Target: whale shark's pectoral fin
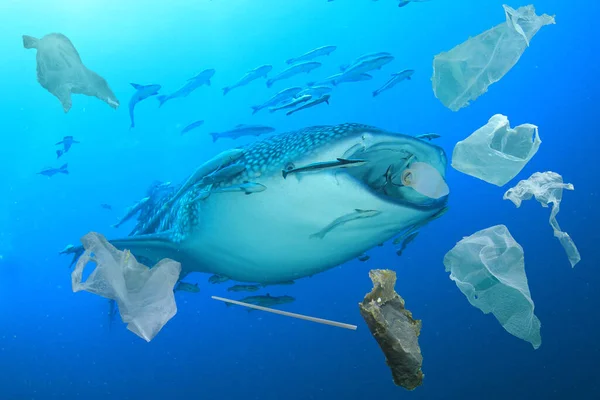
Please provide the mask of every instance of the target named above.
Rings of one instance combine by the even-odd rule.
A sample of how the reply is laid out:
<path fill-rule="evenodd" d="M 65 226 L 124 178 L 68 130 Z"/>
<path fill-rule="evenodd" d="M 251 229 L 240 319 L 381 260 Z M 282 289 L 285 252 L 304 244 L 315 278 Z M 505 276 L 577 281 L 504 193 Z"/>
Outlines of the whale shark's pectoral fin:
<path fill-rule="evenodd" d="M 162 233 L 134 236 L 110 240 L 108 241 L 120 251 L 129 250 L 135 257 L 145 261 L 152 265 L 165 258 L 173 259 L 183 264 L 185 257 L 184 253 L 180 249 L 178 244 L 171 239 L 172 235 L 168 232 L 160 232 Z M 70 265 L 70 268 L 84 252 L 83 246 L 71 247 L 68 251 L 66 251 L 61 254 L 73 254 L 73 259 Z"/>

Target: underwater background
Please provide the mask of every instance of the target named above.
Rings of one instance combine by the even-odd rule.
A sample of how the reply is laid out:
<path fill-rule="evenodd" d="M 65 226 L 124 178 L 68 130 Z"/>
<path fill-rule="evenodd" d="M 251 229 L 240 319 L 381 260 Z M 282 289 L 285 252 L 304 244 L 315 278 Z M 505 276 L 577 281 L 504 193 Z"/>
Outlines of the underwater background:
<path fill-rule="evenodd" d="M 598 3 L 590 1 L 534 0 L 537 13 L 556 15 L 557 24 L 543 27 L 512 71 L 468 107 L 453 113 L 436 99 L 431 89 L 432 57 L 504 21 L 503 1 L 432 0 L 399 8 L 394 0 L 265 0 L 31 1 L 3 0 L 0 6 L 0 62 L 2 133 L 0 160 L 0 399 L 360 399 L 383 398 L 420 399 L 600 399 L 600 301 L 599 242 L 598 93 Z M 225 285 L 208 285 L 208 274 L 193 274 L 185 280 L 199 283 L 200 293 L 176 292 L 178 312 L 150 344 L 130 333 L 119 320 L 109 327 L 107 300 L 89 293 L 72 293 L 68 257 L 57 253 L 91 230 L 111 238 L 128 234 L 131 224 L 115 229 L 109 226 L 157 180 L 180 182 L 202 162 L 221 151 L 256 138 L 212 141 L 209 132 L 229 129 L 238 124 L 266 124 L 284 132 L 312 125 L 357 122 L 412 135 L 434 132 L 443 136 L 435 141 L 451 156 L 453 145 L 483 125 L 497 112 L 508 116 L 512 126 L 524 123 L 538 124 L 543 145 L 510 186 L 498 188 L 448 167 L 447 180 L 451 190 L 448 214 L 426 226 L 399 258 L 389 244 L 371 250 L 369 262 L 354 261 L 291 285 L 268 288 L 269 294 L 294 296 L 297 300 L 281 309 L 359 325 L 355 332 L 225 305 L 210 299 L 210 295 L 228 297 Z M 542 346 L 538 349 L 504 331 L 494 317 L 473 308 L 444 271 L 443 256 L 463 237 L 495 224 L 506 224 L 525 252 L 526 269 L 536 314 L 542 322 Z M 263 112 L 253 115 L 250 106 L 261 103 L 275 93 L 260 80 L 223 96 L 221 89 L 260 64 L 273 64 L 273 74 L 285 67 L 285 60 L 322 45 L 338 45 L 319 70 L 292 78 L 278 88 L 324 78 L 363 53 L 386 51 L 396 56 L 392 64 L 373 74 L 373 80 L 335 87 L 330 103 L 292 115 Z M 383 355 L 358 312 L 358 303 L 372 287 L 367 271 L 374 268 L 391 268 L 399 274 L 396 288 L 415 317 L 424 321 L 419 341 L 423 356 L 424 384 L 411 392 L 394 385 Z M 36 80 L 34 51 L 23 49 L 21 34 L 39 37 L 60 31 L 72 40 L 87 67 L 103 75 L 122 103 L 117 112 L 94 98 L 75 94 L 69 114 Z M 537 171 L 556 171 L 576 189 L 564 193 L 558 220 L 576 243 L 583 259 L 573 270 L 547 223 L 549 210 L 530 200 L 518 208 L 501 198 L 506 189 Z M 217 70 L 211 84 L 159 108 L 156 99 L 147 99 L 136 106 L 136 127 L 130 130 L 127 103 L 134 91 L 129 83 L 159 83 L 168 94 L 189 77 L 208 67 Z M 371 94 L 394 71 L 415 69 L 412 79 L 374 98 Z M 56 161 L 55 144 L 68 134 L 82 142 Z M 58 167 L 65 159 L 70 173 L 49 178 L 35 174 L 47 166 Z M 201 118 L 207 122 L 200 128 L 180 136 L 181 127 Z M 531 3 L 507 3 L 514 8 Z"/>

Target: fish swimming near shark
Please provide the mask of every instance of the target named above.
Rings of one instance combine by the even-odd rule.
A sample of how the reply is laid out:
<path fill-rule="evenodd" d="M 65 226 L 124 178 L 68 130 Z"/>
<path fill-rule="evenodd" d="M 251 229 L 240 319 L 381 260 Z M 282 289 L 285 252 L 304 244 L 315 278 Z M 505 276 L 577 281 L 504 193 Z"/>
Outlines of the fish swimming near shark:
<path fill-rule="evenodd" d="M 207 69 L 190 78 L 189 78 L 183 86 L 179 89 L 172 93 L 168 95 L 160 95 L 156 97 L 159 102 L 159 107 L 163 106 L 167 101 L 177 98 L 186 97 L 191 93 L 203 85 L 211 86 L 211 82 L 210 80 L 215 74 L 215 69 Z"/>
<path fill-rule="evenodd" d="M 295 58 L 291 58 L 285 61 L 288 64 L 294 64 L 303 61 L 308 61 L 312 60 L 317 57 L 323 56 L 327 56 L 337 49 L 338 46 L 328 45 L 326 46 L 322 46 L 309 51 L 301 56 Z"/>
<path fill-rule="evenodd" d="M 268 74 L 272 69 L 272 65 L 263 65 L 256 68 L 246 73 L 238 82 L 233 85 L 229 86 L 223 88 L 223 95 L 225 95 L 234 89 L 245 85 L 257 79 L 262 78 L 266 78 Z"/>
<path fill-rule="evenodd" d="M 51 177 L 57 174 L 69 174 L 68 168 L 68 164 L 64 163 L 61 167 L 57 168 L 52 167 L 46 168 L 39 172 L 38 173 L 38 174 L 46 176 Z"/>
<path fill-rule="evenodd" d="M 191 293 L 196 293 L 200 292 L 200 287 L 199 289 L 198 283 L 193 284 L 181 281 L 180 281 L 175 285 L 174 290 L 174 292 L 181 291 L 183 291 Z"/>
<path fill-rule="evenodd" d="M 385 56 L 391 56 L 392 54 L 388 52 L 378 52 L 374 53 L 371 53 L 365 54 L 361 56 L 356 59 L 351 63 L 340 66 L 340 71 L 343 71 L 342 72 L 346 70 L 350 67 L 366 60 L 373 59 Z"/>
<path fill-rule="evenodd" d="M 299 87 L 290 87 L 292 88 L 283 89 L 261 105 L 254 106 L 250 107 L 253 109 L 253 114 L 254 114 L 263 109 L 269 107 L 274 107 L 280 104 L 280 103 L 289 101 L 298 95 L 303 90 Z"/>
<path fill-rule="evenodd" d="M 157 95 L 162 86 L 158 85 L 159 84 L 142 85 L 134 83 L 129 83 L 136 91 L 131 98 L 129 104 L 129 112 L 131 123 L 130 128 L 135 128 L 134 115 L 134 110 L 137 104 L 141 101 L 149 97 Z"/>
<path fill-rule="evenodd" d="M 214 132 L 210 133 L 214 143 L 219 139 L 227 138 L 232 139 L 237 139 L 244 136 L 258 136 L 274 132 L 276 129 L 269 126 L 260 125 L 256 125 L 238 124 L 232 129 L 227 131 L 221 132 Z"/>
<path fill-rule="evenodd" d="M 181 134 L 182 135 L 186 133 L 203 125 L 204 124 L 204 120 L 199 120 L 189 124 L 182 129 Z"/>
<path fill-rule="evenodd" d="M 71 94 L 82 94 L 98 98 L 108 104 L 112 108 L 116 110 L 119 106 L 119 101 L 104 78 L 85 66 L 73 44 L 65 35 L 58 33 L 51 33 L 39 39 L 26 35 L 22 36 L 24 49 L 37 49 L 36 60 L 37 79 L 41 86 L 57 98 L 60 102 L 66 114 L 72 106 Z"/>
<path fill-rule="evenodd" d="M 392 165 L 396 173 L 410 175 L 413 162 L 429 165 L 427 184 L 444 185 L 447 161 L 443 148 L 410 136 L 390 132 L 367 125 L 348 123 L 332 126 L 316 126 L 271 136 L 218 154 L 198 167 L 178 190 L 165 199 L 132 235 L 111 240 L 112 245 L 153 263 L 166 257 L 181 263 L 182 275 L 197 272 L 220 275 L 241 283 L 268 284 L 295 280 L 321 273 L 360 256 L 372 248 L 417 225 L 424 225 L 446 206 L 450 192 L 432 197 L 421 192 L 417 173 L 408 185 L 378 184 Z M 201 201 L 193 201 L 205 187 L 201 179 L 217 170 L 235 164 L 246 166 L 244 171 L 223 181 L 212 184 L 213 190 L 247 182 L 261 184 L 266 190 L 249 195 L 238 192 L 224 192 Z M 363 165 L 350 168 L 331 168 L 304 174 L 302 179 L 284 179 L 281 171 L 314 164 L 335 161 L 336 157 L 365 161 Z M 310 238 L 355 210 L 376 210 L 379 214 L 365 218 L 353 218 L 330 229 L 322 239 Z M 67 253 L 82 254 L 83 248 L 79 246 L 68 249 Z"/>
<path fill-rule="evenodd" d="M 68 152 L 73 144 L 79 144 L 80 142 L 75 140 L 70 134 L 69 136 L 64 136 L 62 140 L 56 143 L 55 145 L 63 145 L 63 149 L 56 150 L 57 158 L 58 159 L 59 158 L 63 155 Z"/>
<path fill-rule="evenodd" d="M 286 79 L 301 73 L 309 73 L 313 70 L 322 66 L 320 62 L 308 61 L 297 64 L 293 65 L 289 67 L 274 77 L 270 79 L 268 79 L 266 83 L 267 87 L 271 87 L 274 83 L 281 80 Z"/>
<path fill-rule="evenodd" d="M 399 83 L 405 80 L 410 80 L 415 71 L 413 70 L 404 70 L 400 72 L 392 74 L 392 77 L 380 88 L 376 90 L 371 94 L 375 97 L 382 93 L 382 92 L 390 89 Z"/>
<path fill-rule="evenodd" d="M 287 112 L 286 115 L 289 116 L 299 111 L 316 106 L 316 105 L 324 103 L 328 104 L 329 105 L 330 94 L 326 94 L 322 96 L 321 97 L 312 99 L 306 102 L 302 105 L 294 109 Z"/>

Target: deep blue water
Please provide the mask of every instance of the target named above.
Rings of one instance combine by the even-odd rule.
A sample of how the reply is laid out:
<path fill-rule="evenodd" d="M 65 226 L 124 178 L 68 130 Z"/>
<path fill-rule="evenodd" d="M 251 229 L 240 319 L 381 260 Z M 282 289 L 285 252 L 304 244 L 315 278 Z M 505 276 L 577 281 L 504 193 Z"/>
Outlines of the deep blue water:
<path fill-rule="evenodd" d="M 556 14 L 557 24 L 542 28 L 515 67 L 487 93 L 459 112 L 448 111 L 432 94 L 432 57 L 505 20 L 500 1 L 433 0 L 398 8 L 393 0 L 319 0 L 77 1 L 3 1 L 0 14 L 2 142 L 0 164 L 0 399 L 365 399 L 376 398 L 449 399 L 599 399 L 600 275 L 597 270 L 600 182 L 597 163 L 598 103 L 598 5 L 589 1 L 536 0 L 537 13 Z M 359 325 L 355 332 L 238 308 L 228 308 L 210 299 L 210 295 L 227 295 L 226 288 L 207 284 L 207 275 L 195 274 L 187 280 L 200 283 L 201 293 L 176 292 L 178 312 L 151 343 L 144 342 L 118 322 L 108 329 L 106 300 L 87 293 L 72 293 L 68 258 L 57 252 L 91 230 L 113 237 L 126 235 L 131 225 L 116 230 L 110 227 L 125 208 L 140 198 L 153 180 L 180 182 L 204 160 L 232 146 L 232 141 L 212 142 L 208 133 L 243 123 L 269 124 L 281 132 L 313 125 L 359 122 L 406 134 L 440 133 L 439 143 L 450 156 L 453 146 L 498 113 L 508 115 L 512 126 L 528 122 L 538 125 L 543 142 L 538 153 L 509 185 L 499 188 L 448 168 L 447 179 L 451 189 L 449 213 L 425 227 L 400 259 L 389 245 L 371 250 L 369 262 L 352 261 L 319 275 L 269 290 L 273 294 L 290 294 L 298 299 L 283 309 Z M 462 237 L 502 222 L 525 250 L 526 269 L 536 312 L 542 323 L 542 345 L 538 350 L 505 332 L 494 318 L 473 308 L 444 271 L 443 256 Z M 357 304 L 370 289 L 369 269 L 390 268 L 398 272 L 397 288 L 415 317 L 424 321 L 419 342 L 424 356 L 424 384 L 411 393 L 394 385 L 381 352 L 359 314 Z M 72 110 L 65 115 L 58 101 L 35 81 L 35 51 L 23 49 L 21 35 L 41 36 L 59 31 L 71 39 L 86 65 L 106 78 L 122 104 L 116 112 L 95 98 L 74 94 Z M 262 112 L 252 116 L 250 108 L 286 86 L 323 78 L 354 58 L 375 51 L 391 51 L 397 58 L 370 82 L 342 85 L 333 92 L 330 104 L 290 116 Z M 547 223 L 549 212 L 532 199 L 518 208 L 501 198 L 506 189 L 535 171 L 558 171 L 576 190 L 564 194 L 558 221 L 579 247 L 583 260 L 573 269 Z M 280 72 L 285 60 L 327 43 L 339 48 L 323 60 L 323 69 L 282 82 L 271 91 L 260 80 L 223 96 L 221 88 L 236 81 L 248 70 L 267 63 Z M 189 77 L 206 67 L 217 70 L 210 87 L 202 87 L 185 99 L 174 99 L 158 110 L 156 99 L 148 99 L 136 107 L 136 129 L 129 130 L 127 103 L 133 91 L 129 83 L 159 83 L 167 93 L 176 89 Z M 69 133 L 82 142 L 65 156 L 71 174 L 48 178 L 35 174 L 45 166 L 58 166 L 53 144 Z M 371 94 L 393 71 L 414 68 L 413 79 L 374 99 Z M 196 119 L 206 119 L 204 126 L 181 137 L 179 130 Z M 100 203 L 111 203 L 113 211 L 102 210 Z M 235 145 L 256 139 L 242 138 Z"/>

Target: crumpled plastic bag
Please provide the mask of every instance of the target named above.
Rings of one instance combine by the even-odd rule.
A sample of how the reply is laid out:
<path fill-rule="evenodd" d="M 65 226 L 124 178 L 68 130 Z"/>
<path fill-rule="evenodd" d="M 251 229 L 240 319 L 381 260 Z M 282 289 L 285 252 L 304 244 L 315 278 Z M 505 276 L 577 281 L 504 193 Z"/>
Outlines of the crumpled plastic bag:
<path fill-rule="evenodd" d="M 508 118 L 500 114 L 496 114 L 489 119 L 488 123 L 477 130 L 467 138 L 457 143 L 452 154 L 452 167 L 461 172 L 499 186 L 503 186 L 516 176 L 532 158 L 537 152 L 541 143 L 537 126 L 530 124 L 523 124 L 511 129 Z"/>
<path fill-rule="evenodd" d="M 489 30 L 471 38 L 447 52 L 443 52 L 434 57 L 432 83 L 435 96 L 447 107 L 454 111 L 464 107 L 484 93 L 490 85 L 500 80 L 517 62 L 535 34 L 544 26 L 550 24 L 555 24 L 554 17 L 544 14 L 540 16 L 536 15 L 533 5 L 521 7 L 516 10 L 503 4 L 507 21 L 498 25 Z"/>
<path fill-rule="evenodd" d="M 471 304 L 486 314 L 491 312 L 507 332 L 530 343 L 536 350 L 541 344 L 541 337 L 540 333 L 541 323 L 534 313 L 534 303 L 531 297 L 525 272 L 523 248 L 512 237 L 506 226 L 502 225 L 496 225 L 464 238 L 451 250 L 444 257 L 445 270 L 450 273 L 450 277 L 455 283 Z"/>
<path fill-rule="evenodd" d="M 523 200 L 528 200 L 535 196 L 535 199 L 544 207 L 548 207 L 549 203 L 552 203 L 552 208 L 549 220 L 554 232 L 554 236 L 558 238 L 568 257 L 573 268 L 581 259 L 580 253 L 569 235 L 561 230 L 556 218 L 559 211 L 562 198 L 563 189 L 570 190 L 574 190 L 574 185 L 563 183 L 562 175 L 549 171 L 543 173 L 537 172 L 533 174 L 530 178 L 521 181 L 514 187 L 510 189 L 504 194 L 503 199 L 511 200 L 518 208 Z"/>
<path fill-rule="evenodd" d="M 180 263 L 164 258 L 153 267 L 149 268 L 137 262 L 135 258 L 128 250 L 120 251 L 113 246 L 101 235 L 91 231 L 81 239 L 85 251 L 78 261 L 72 275 L 72 288 L 74 292 L 85 291 L 116 301 L 123 322 L 128 324 L 127 328 L 135 334 L 149 342 L 156 336 L 161 329 L 177 312 L 173 289 L 179 278 L 181 267 Z M 83 270 L 90 260 L 97 265 L 85 282 L 82 282 Z"/>

